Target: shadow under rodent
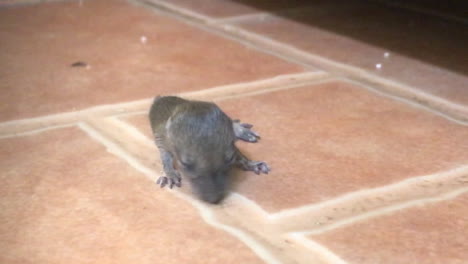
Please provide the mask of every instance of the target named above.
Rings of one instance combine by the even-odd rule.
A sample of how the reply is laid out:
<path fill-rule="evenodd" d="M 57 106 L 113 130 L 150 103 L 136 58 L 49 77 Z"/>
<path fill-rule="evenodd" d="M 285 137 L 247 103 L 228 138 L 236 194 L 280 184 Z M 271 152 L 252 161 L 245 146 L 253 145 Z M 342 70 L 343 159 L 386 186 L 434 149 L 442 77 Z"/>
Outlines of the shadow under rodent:
<path fill-rule="evenodd" d="M 211 203 L 219 203 L 225 195 L 227 190 L 227 179 L 230 169 L 234 166 L 259 174 L 268 173 L 270 169 L 266 163 L 261 161 L 252 161 L 246 158 L 235 145 L 235 141 L 240 139 L 249 142 L 256 142 L 259 138 L 258 134 L 251 130 L 252 125 L 242 123 L 238 120 L 231 120 L 216 104 L 209 102 L 187 100 L 174 96 L 158 97 L 154 100 L 149 113 L 149 117 L 156 144 L 159 150 L 165 175 L 160 177 L 157 182 L 162 187 L 167 185 L 171 188 L 174 186 L 181 187 L 182 177 L 189 181 L 195 194 L 204 201 Z"/>

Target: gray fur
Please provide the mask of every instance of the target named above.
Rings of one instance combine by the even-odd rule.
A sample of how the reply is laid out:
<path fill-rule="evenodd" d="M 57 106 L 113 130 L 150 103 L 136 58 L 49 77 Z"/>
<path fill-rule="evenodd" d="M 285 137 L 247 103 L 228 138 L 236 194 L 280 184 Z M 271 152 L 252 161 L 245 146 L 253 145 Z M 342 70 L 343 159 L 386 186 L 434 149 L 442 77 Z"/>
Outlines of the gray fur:
<path fill-rule="evenodd" d="M 243 169 L 252 171 L 257 174 L 268 173 L 270 169 L 265 162 L 248 160 L 235 146 L 235 141 L 239 139 L 249 142 L 257 142 L 260 136 L 250 129 L 253 125 L 241 123 L 237 120 L 233 121 L 214 103 L 198 101 L 192 101 L 173 96 L 156 97 L 150 110 L 149 117 L 156 144 L 159 149 L 165 175 L 160 177 L 157 182 L 162 187 L 167 185 L 171 188 L 175 186 L 181 187 L 182 177 L 190 182 L 193 190 L 203 200 L 210 203 L 219 203 L 225 195 L 228 172 L 233 166 L 237 166 Z"/>

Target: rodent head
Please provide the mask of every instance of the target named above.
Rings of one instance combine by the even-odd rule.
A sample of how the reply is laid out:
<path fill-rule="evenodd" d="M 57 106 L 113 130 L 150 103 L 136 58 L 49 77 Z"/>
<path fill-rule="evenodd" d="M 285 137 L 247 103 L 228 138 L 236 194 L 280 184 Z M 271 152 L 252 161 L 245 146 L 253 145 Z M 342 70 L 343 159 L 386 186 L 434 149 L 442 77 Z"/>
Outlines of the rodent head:
<path fill-rule="evenodd" d="M 167 124 L 166 128 L 174 159 L 174 166 L 185 178 L 189 180 L 193 189 L 198 196 L 203 200 L 210 203 L 217 203 L 221 201 L 225 194 L 227 186 L 227 179 L 230 168 L 237 158 L 237 150 L 234 144 L 236 138 L 232 126 L 232 120 L 226 115 L 214 104 L 202 102 L 196 102 L 182 107 L 171 117 Z"/>

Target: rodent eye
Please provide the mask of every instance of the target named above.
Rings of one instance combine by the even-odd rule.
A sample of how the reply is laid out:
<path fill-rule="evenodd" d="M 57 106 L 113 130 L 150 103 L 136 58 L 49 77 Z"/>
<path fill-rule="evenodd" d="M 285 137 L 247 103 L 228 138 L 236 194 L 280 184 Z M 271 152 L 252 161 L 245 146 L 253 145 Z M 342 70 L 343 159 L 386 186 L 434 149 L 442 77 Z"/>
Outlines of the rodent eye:
<path fill-rule="evenodd" d="M 189 170 L 193 170 L 195 166 L 195 165 L 196 164 L 187 162 L 181 161 L 180 160 L 181 165 L 186 169 Z"/>
<path fill-rule="evenodd" d="M 226 157 L 225 160 L 226 163 L 231 164 L 235 162 L 236 156 L 237 155 L 233 155 Z"/>

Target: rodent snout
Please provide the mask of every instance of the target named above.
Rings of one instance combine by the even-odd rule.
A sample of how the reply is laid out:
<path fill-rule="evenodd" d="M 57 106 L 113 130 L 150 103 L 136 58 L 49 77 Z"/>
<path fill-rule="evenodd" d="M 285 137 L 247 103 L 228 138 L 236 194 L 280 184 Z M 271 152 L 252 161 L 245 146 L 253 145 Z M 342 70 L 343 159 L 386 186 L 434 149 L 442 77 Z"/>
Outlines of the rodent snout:
<path fill-rule="evenodd" d="M 227 176 L 223 173 L 207 176 L 203 176 L 191 179 L 190 181 L 193 189 L 200 199 L 208 203 L 217 204 L 224 198 L 226 189 L 226 182 Z"/>
<path fill-rule="evenodd" d="M 201 193 L 200 195 L 202 200 L 208 203 L 214 204 L 218 204 L 224 197 L 224 193 L 222 192 L 218 192 L 214 193 L 211 192 L 207 193 Z"/>

